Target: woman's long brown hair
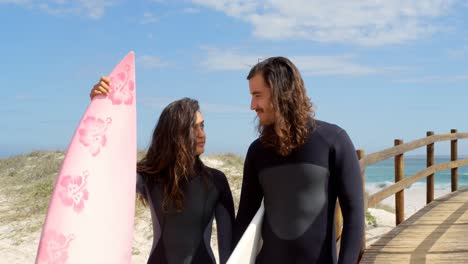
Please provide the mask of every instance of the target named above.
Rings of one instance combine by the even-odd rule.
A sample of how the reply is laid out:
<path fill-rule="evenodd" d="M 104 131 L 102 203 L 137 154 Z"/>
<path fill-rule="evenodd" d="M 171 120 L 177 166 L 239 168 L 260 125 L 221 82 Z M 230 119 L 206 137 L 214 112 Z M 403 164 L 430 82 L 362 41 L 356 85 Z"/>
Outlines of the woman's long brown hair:
<path fill-rule="evenodd" d="M 155 183 L 163 185 L 163 209 L 166 210 L 171 202 L 174 206 L 177 211 L 183 210 L 184 204 L 184 196 L 181 188 L 196 173 L 201 173 L 202 178 L 206 172 L 205 167 L 199 157 L 195 152 L 196 144 L 195 139 L 194 128 L 196 120 L 196 113 L 199 109 L 198 101 L 190 98 L 183 98 L 169 104 L 162 112 L 154 130 L 150 146 L 146 154 L 137 164 L 137 172 L 141 174 L 145 183 L 153 187 Z M 149 198 L 144 195 L 139 197 L 146 205 Z"/>
<path fill-rule="evenodd" d="M 269 87 L 271 92 L 271 103 L 275 112 L 275 120 L 273 124 L 265 126 L 259 124 L 258 129 L 260 136 L 260 140 L 265 146 L 276 150 L 278 154 L 285 156 L 289 154 L 296 148 L 304 144 L 310 131 L 310 123 L 315 121 L 313 120 L 314 113 L 311 100 L 307 95 L 304 83 L 299 71 L 293 63 L 289 59 L 282 57 L 271 57 L 255 65 L 248 74 L 247 79 L 249 80 L 260 73 Z"/>

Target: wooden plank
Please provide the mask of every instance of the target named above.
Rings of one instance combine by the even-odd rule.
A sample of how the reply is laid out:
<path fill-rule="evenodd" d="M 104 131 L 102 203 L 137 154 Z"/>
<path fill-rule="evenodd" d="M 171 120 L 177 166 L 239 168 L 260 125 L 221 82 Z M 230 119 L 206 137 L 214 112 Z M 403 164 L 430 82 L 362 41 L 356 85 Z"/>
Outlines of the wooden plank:
<path fill-rule="evenodd" d="M 388 263 L 395 264 L 395 262 L 404 263 L 447 263 L 466 263 L 466 254 L 451 254 L 448 256 L 444 254 L 444 255 L 433 254 L 429 255 L 407 254 L 387 254 L 383 255 L 377 255 L 370 259 L 366 259 L 361 261 L 360 263 Z"/>
<path fill-rule="evenodd" d="M 390 263 L 395 264 L 398 260 L 398 264 L 407 263 L 468 263 L 468 189 L 464 189 L 457 192 L 449 194 L 435 200 L 386 234 L 366 249 L 360 263 Z"/>
<path fill-rule="evenodd" d="M 460 139 L 468 138 L 468 133 L 457 133 L 453 134 L 443 134 L 430 136 L 420 139 L 416 140 L 394 147 L 388 148 L 378 152 L 373 153 L 368 155 L 364 158 L 362 163 L 364 167 L 393 157 L 400 154 L 422 147 L 432 143 L 443 141 L 453 140 Z"/>

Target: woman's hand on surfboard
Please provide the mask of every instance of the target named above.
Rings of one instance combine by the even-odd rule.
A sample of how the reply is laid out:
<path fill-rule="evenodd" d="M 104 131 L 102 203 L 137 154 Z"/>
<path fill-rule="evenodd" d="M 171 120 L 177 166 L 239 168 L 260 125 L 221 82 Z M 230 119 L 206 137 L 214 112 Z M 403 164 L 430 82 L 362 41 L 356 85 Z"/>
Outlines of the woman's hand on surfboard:
<path fill-rule="evenodd" d="M 102 76 L 98 83 L 95 84 L 92 89 L 90 93 L 90 97 L 91 101 L 96 95 L 102 95 L 107 96 L 110 92 L 111 91 L 110 86 L 110 81 L 107 76 Z"/>

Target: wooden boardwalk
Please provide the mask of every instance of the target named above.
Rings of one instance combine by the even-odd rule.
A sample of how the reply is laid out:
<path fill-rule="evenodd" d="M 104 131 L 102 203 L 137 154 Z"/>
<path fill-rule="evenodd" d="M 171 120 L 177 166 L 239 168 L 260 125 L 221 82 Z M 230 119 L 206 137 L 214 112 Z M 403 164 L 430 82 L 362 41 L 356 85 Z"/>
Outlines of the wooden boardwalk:
<path fill-rule="evenodd" d="M 468 188 L 438 198 L 403 222 L 366 249 L 360 263 L 390 263 L 394 264 L 411 263 L 468 263 Z"/>

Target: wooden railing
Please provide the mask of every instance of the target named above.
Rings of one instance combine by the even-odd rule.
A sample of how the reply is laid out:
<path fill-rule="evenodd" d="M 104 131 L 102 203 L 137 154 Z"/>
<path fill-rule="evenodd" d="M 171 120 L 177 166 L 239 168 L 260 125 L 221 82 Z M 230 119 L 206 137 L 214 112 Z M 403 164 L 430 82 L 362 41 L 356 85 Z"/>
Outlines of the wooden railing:
<path fill-rule="evenodd" d="M 450 134 L 444 134 L 436 135 L 432 132 L 427 132 L 426 137 L 406 143 L 400 139 L 396 139 L 393 147 L 367 155 L 366 156 L 364 150 L 357 150 L 357 153 L 360 165 L 363 184 L 363 188 L 365 188 L 365 178 L 366 167 L 391 158 L 395 158 L 395 183 L 371 195 L 365 199 L 365 209 L 374 207 L 380 202 L 391 195 L 395 195 L 395 206 L 396 226 L 404 221 L 404 189 L 414 183 L 424 178 L 427 178 L 426 191 L 426 202 L 427 204 L 434 200 L 434 176 L 436 172 L 451 169 L 451 192 L 458 190 L 458 169 L 459 167 L 468 165 L 468 159 L 458 159 L 458 147 L 457 143 L 459 139 L 464 139 L 468 138 L 468 133 L 457 133 L 457 129 L 452 129 Z M 404 153 L 426 146 L 427 158 L 427 168 L 420 171 L 408 177 L 404 177 Z M 434 142 L 451 141 L 451 149 L 450 162 L 435 164 Z M 335 222 L 337 241 L 341 236 L 342 218 L 339 204 L 337 203 Z M 365 250 L 365 233 L 361 248 Z"/>

